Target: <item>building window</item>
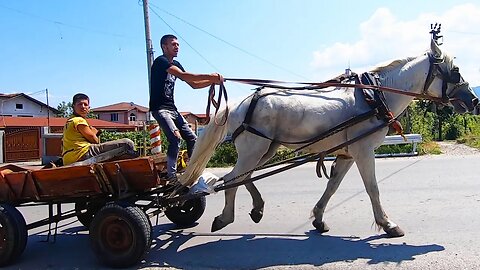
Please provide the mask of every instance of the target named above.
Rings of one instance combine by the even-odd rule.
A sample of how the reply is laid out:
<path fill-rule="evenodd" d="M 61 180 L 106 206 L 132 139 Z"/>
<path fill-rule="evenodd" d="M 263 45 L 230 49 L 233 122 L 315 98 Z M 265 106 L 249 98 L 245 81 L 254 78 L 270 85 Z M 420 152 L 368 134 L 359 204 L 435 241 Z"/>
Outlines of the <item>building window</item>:
<path fill-rule="evenodd" d="M 112 113 L 111 115 L 110 113 L 111 118 L 110 121 L 113 122 L 118 122 L 118 113 Z"/>
<path fill-rule="evenodd" d="M 16 105 L 16 109 L 23 109 L 23 104 L 17 103 Z"/>
<path fill-rule="evenodd" d="M 136 121 L 136 115 L 133 113 L 132 112 L 129 116 L 129 121 Z"/>

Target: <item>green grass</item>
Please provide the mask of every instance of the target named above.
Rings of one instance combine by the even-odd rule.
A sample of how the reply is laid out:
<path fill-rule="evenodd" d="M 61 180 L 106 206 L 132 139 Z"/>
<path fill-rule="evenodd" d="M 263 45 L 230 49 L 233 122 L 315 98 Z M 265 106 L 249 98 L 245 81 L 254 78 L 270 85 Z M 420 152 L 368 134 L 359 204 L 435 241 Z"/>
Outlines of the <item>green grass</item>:
<path fill-rule="evenodd" d="M 466 135 L 459 139 L 457 139 L 458 144 L 459 143 L 462 143 L 468 146 L 478 149 L 480 149 L 480 136 L 478 135 Z"/>
<path fill-rule="evenodd" d="M 418 151 L 420 155 L 424 155 L 428 154 L 437 155 L 442 154 L 439 144 L 433 141 L 428 141 L 420 144 L 419 143 Z"/>

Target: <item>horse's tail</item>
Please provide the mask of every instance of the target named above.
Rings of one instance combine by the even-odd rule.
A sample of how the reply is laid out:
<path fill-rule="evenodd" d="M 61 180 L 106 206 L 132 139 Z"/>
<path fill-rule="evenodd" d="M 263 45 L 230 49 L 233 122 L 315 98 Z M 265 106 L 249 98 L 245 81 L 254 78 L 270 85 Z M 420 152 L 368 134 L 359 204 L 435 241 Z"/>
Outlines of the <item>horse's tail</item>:
<path fill-rule="evenodd" d="M 227 119 L 224 125 L 217 125 L 213 118 L 210 122 L 203 130 L 196 143 L 194 150 L 184 173 L 179 178 L 180 183 L 185 186 L 188 186 L 194 183 L 202 174 L 209 160 L 213 154 L 217 146 L 226 135 L 227 131 L 228 112 L 223 108 L 216 116 L 217 119 Z"/>

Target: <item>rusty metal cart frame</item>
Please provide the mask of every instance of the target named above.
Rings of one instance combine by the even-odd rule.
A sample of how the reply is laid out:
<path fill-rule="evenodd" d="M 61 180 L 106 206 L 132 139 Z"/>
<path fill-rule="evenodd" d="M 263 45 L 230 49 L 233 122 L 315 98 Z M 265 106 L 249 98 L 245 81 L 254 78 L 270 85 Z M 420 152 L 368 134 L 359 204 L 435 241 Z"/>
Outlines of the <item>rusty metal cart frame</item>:
<path fill-rule="evenodd" d="M 7 165 L 0 168 L 0 266 L 14 262 L 23 252 L 26 246 L 28 235 L 28 230 L 48 225 L 47 241 L 55 240 L 57 233 L 57 226 L 60 221 L 75 217 L 88 228 L 92 247 L 99 260 L 107 266 L 116 267 L 126 267 L 136 264 L 149 251 L 152 240 L 152 226 L 150 218 L 164 213 L 169 220 L 178 225 L 185 226 L 195 223 L 203 214 L 206 204 L 205 197 L 182 197 L 188 190 L 179 193 L 176 198 L 169 198 L 175 186 L 170 185 L 161 175 L 165 165 L 164 160 L 147 157 L 138 158 L 73 166 L 67 166 L 49 169 L 29 170 L 13 165 Z M 17 207 L 39 206 L 48 205 L 48 217 L 28 224 Z M 62 204 L 75 203 L 75 209 L 62 212 Z"/>

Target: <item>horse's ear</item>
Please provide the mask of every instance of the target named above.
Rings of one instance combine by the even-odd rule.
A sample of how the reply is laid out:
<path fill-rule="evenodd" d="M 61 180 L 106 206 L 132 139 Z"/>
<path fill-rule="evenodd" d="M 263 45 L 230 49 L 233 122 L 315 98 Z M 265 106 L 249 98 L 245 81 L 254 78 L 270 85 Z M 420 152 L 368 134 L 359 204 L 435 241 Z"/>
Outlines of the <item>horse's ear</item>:
<path fill-rule="evenodd" d="M 431 52 L 432 56 L 436 59 L 441 59 L 443 58 L 443 54 L 437 43 L 434 39 L 431 39 Z"/>

